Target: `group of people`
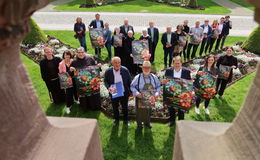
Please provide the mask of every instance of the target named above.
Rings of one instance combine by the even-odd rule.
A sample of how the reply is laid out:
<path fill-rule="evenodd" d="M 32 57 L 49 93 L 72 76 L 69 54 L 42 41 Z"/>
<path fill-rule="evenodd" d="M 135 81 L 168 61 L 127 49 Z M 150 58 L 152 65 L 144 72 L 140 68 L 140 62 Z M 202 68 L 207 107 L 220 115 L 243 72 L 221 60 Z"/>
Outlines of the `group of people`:
<path fill-rule="evenodd" d="M 149 128 L 152 128 L 150 121 L 152 107 L 143 107 L 141 102 L 144 95 L 142 91 L 148 88 L 153 90 L 155 100 L 162 94 L 161 85 L 165 84 L 167 79 L 172 79 L 177 78 L 191 80 L 191 72 L 186 68 L 182 66 L 182 58 L 179 56 L 175 56 L 172 61 L 172 65 L 165 70 L 165 79 L 160 79 L 155 75 L 151 73 L 152 66 L 150 61 L 145 60 L 140 67 L 142 72 L 138 74 L 132 79 L 131 75 L 128 69 L 123 65 L 120 57 L 116 56 L 111 59 L 112 66 L 105 71 L 104 78 L 104 82 L 107 89 L 108 89 L 112 104 L 114 117 L 114 125 L 119 125 L 119 107 L 121 104 L 124 124 L 129 125 L 128 116 L 128 101 L 130 96 L 133 95 L 136 99 L 136 112 L 137 128 L 141 129 L 144 125 Z M 82 46 L 77 49 L 76 55 L 73 59 L 73 54 L 69 51 L 65 51 L 63 54 L 63 59 L 53 56 L 52 48 L 44 48 L 45 58 L 40 63 L 41 74 L 50 94 L 50 96 L 54 103 L 61 103 L 66 101 L 67 107 L 66 113 L 70 114 L 70 109 L 73 103 L 79 103 L 82 108 L 87 109 L 99 109 L 101 105 L 100 93 L 96 93 L 91 95 L 85 96 L 80 95 L 77 93 L 74 72 L 79 69 L 83 69 L 90 66 L 102 66 L 97 64 L 93 57 L 87 54 Z M 227 84 L 232 78 L 232 69 L 237 67 L 237 59 L 232 55 L 234 51 L 232 47 L 227 47 L 226 53 L 227 54 L 219 58 L 217 63 L 213 55 L 208 55 L 205 60 L 206 61 L 205 65 L 200 68 L 199 71 L 205 71 L 217 78 L 216 86 L 216 90 L 219 95 L 220 100 L 221 99 Z M 60 88 L 58 73 L 68 73 L 71 77 L 71 83 L 73 83 L 73 87 L 65 90 Z M 176 117 L 177 114 L 179 120 L 184 119 L 184 112 L 180 109 L 169 106 L 170 126 L 174 126 Z M 228 80 L 224 79 L 218 78 L 218 69 L 220 65 L 230 66 L 232 68 L 229 75 Z M 115 99 L 112 95 L 114 91 L 113 85 L 118 83 L 121 85 L 123 94 Z M 197 97 L 195 110 L 197 114 L 200 114 L 199 105 L 202 99 L 198 98 Z M 208 107 L 210 99 L 205 99 L 205 110 L 206 114 L 210 114 Z"/>
<path fill-rule="evenodd" d="M 215 51 L 223 48 L 226 38 L 229 34 L 229 30 L 232 29 L 232 23 L 230 20 L 230 16 L 220 17 L 220 20 L 214 20 L 210 26 L 209 19 L 206 19 L 202 25 L 200 21 L 196 21 L 194 27 L 189 27 L 188 20 L 184 20 L 183 24 L 179 24 L 176 28 L 176 31 L 172 31 L 172 26 L 166 26 L 166 32 L 162 33 L 161 42 L 163 46 L 164 54 L 164 68 L 170 67 L 173 57 L 178 56 L 183 56 L 184 61 L 192 59 L 196 57 L 196 52 L 200 45 L 199 55 L 202 56 L 204 52 L 205 55 L 211 52 L 215 43 Z M 135 39 L 134 34 L 135 34 L 133 26 L 129 25 L 128 19 L 124 19 L 123 25 L 114 29 L 113 36 L 108 23 L 104 23 L 100 18 L 100 14 L 96 14 L 94 20 L 92 20 L 88 27 L 91 28 L 98 28 L 103 29 L 104 33 L 105 46 L 108 52 L 109 60 L 112 56 L 111 46 L 115 47 L 114 48 L 114 56 L 120 57 L 122 65 L 127 67 L 131 74 L 135 75 L 140 72 L 137 66 L 133 64 L 132 51 L 132 43 Z M 142 34 L 139 38 L 139 40 L 147 40 L 149 45 L 150 58 L 150 62 L 153 63 L 155 58 L 155 53 L 157 45 L 159 41 L 159 29 L 155 27 L 154 21 L 149 22 L 149 27 L 142 30 Z M 82 19 L 78 17 L 74 26 L 75 36 L 79 41 L 81 46 L 87 51 L 86 40 L 85 36 L 86 29 L 85 25 L 82 21 Z M 122 35 L 123 37 L 121 46 L 115 45 L 114 40 L 114 35 Z M 100 56 L 101 52 L 101 48 L 95 48 L 95 54 Z"/>

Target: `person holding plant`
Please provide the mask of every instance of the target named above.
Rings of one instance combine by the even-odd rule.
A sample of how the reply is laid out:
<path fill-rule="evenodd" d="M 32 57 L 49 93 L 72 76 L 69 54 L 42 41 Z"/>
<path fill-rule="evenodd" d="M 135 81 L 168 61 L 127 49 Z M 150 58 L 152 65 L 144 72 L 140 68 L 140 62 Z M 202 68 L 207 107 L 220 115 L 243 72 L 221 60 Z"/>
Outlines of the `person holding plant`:
<path fill-rule="evenodd" d="M 197 71 L 197 76 L 201 77 L 204 74 L 209 74 L 209 76 L 211 76 L 213 81 L 212 82 L 214 86 L 215 80 L 217 78 L 219 70 L 218 69 L 215 65 L 216 61 L 215 62 L 215 57 L 212 55 L 210 55 L 206 57 L 205 61 L 205 65 L 199 68 L 198 73 Z M 210 93 L 205 94 L 204 92 L 201 96 L 197 96 L 196 103 L 195 112 L 198 114 L 200 114 L 199 106 L 202 99 L 203 98 L 205 102 L 205 104 L 204 109 L 206 114 L 209 115 L 210 113 L 209 109 L 208 111 L 208 106 L 210 102 L 210 99 L 215 95 L 216 91 L 215 87 L 210 89 L 208 88 L 203 91 L 208 90 L 209 90 Z M 202 83 L 202 85 L 207 85 L 208 81 L 208 79 L 203 79 L 202 82 L 199 82 L 199 79 L 196 79 L 194 83 L 194 87 L 197 89 L 203 89 L 199 87 L 199 83 Z"/>
<path fill-rule="evenodd" d="M 218 20 L 214 20 L 211 26 L 212 29 L 207 41 L 207 43 L 205 49 L 205 54 L 210 53 L 216 40 L 217 39 L 218 39 L 220 31 L 219 33 L 219 31 Z"/>
<path fill-rule="evenodd" d="M 136 98 L 136 113 L 137 129 L 142 129 L 142 124 L 143 122 L 145 126 L 149 128 L 153 128 L 152 127 L 150 123 L 150 118 L 152 109 L 155 105 L 155 100 L 159 97 L 160 93 L 160 87 L 161 85 L 159 80 L 157 76 L 151 73 L 151 65 L 150 61 L 144 61 L 141 67 L 143 72 L 137 75 L 136 75 L 131 84 L 131 90 L 133 94 Z"/>
<path fill-rule="evenodd" d="M 133 36 L 133 31 L 129 30 L 131 31 L 128 31 L 127 36 L 123 38 L 123 46 L 122 61 L 122 65 L 126 67 L 130 72 L 131 74 L 135 75 L 137 70 L 136 65 L 134 65 L 133 61 L 133 57 L 131 57 L 132 51 L 132 42 L 136 39 Z"/>
<path fill-rule="evenodd" d="M 73 96 L 75 97 L 76 103 L 79 103 L 76 89 L 75 82 L 72 78 L 71 75 L 68 79 L 68 84 L 72 85 L 72 87 L 68 88 L 65 89 L 66 99 L 66 113 L 69 114 L 70 112 L 70 108 L 72 107 L 74 99 Z M 63 60 L 59 63 L 59 73 L 69 73 L 67 74 L 72 75 L 72 73 L 70 71 L 70 66 L 73 60 L 73 56 L 71 52 L 69 51 L 64 51 L 63 56 L 62 55 Z"/>
<path fill-rule="evenodd" d="M 180 79 L 191 80 L 191 72 L 187 69 L 183 67 L 182 66 L 182 61 L 180 56 L 176 56 L 172 61 L 172 67 L 166 69 L 165 74 L 166 79 L 162 80 L 162 84 L 164 85 L 165 84 L 170 80 L 167 79 L 176 79 L 174 78 Z M 178 113 L 178 119 L 180 120 L 184 120 L 184 113 L 181 109 L 177 109 L 173 107 L 168 107 L 169 112 L 170 116 L 169 122 L 170 120 L 169 126 L 172 127 L 174 126 L 176 119 L 176 113 Z"/>
<path fill-rule="evenodd" d="M 226 48 L 226 55 L 220 57 L 217 62 L 217 66 L 220 71 L 220 72 L 222 76 L 219 75 L 217 80 L 216 85 L 217 92 L 219 96 L 219 99 L 223 100 L 223 97 L 222 97 L 225 90 L 226 86 L 232 79 L 233 73 L 233 69 L 237 68 L 238 66 L 238 62 L 237 58 L 233 56 L 234 50 L 233 48 L 229 46 L 229 47 Z M 220 68 L 227 68 L 227 69 L 224 73 L 223 70 Z"/>
<path fill-rule="evenodd" d="M 183 27 L 180 23 L 176 28 L 175 35 L 177 35 L 177 41 L 178 43 L 179 44 L 175 45 L 173 53 L 173 57 L 178 56 L 178 55 L 181 56 L 184 46 L 186 45 L 187 39 L 186 33 L 183 31 Z"/>
<path fill-rule="evenodd" d="M 117 26 L 114 30 L 114 35 L 112 37 L 111 44 L 113 45 L 114 49 L 114 56 L 120 57 L 120 59 L 122 59 L 123 51 L 123 35 L 121 32 L 120 34 L 120 30 Z"/>

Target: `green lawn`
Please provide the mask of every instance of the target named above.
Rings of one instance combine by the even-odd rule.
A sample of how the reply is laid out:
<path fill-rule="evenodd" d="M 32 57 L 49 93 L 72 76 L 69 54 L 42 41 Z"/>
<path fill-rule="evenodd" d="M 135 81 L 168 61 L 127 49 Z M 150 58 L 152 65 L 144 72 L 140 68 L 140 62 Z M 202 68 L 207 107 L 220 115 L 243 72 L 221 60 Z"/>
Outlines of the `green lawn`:
<path fill-rule="evenodd" d="M 63 42 L 72 46 L 73 47 L 78 47 L 79 45 L 79 44 L 78 40 L 73 37 L 74 33 L 73 31 L 43 31 L 47 34 L 55 37 L 60 39 Z M 157 47 L 156 50 L 155 62 L 153 68 L 155 71 L 164 67 L 163 57 L 164 57 L 163 51 L 163 47 L 161 43 L 162 42 L 159 42 Z M 233 37 L 229 36 L 226 40 L 226 45 L 233 45 L 237 42 L 239 41 L 243 41 L 247 38 L 245 37 Z M 93 54 L 94 54 L 94 50 L 91 46 L 90 40 L 88 36 L 86 36 L 87 40 L 88 53 Z M 101 57 L 104 61 L 108 56 L 108 54 L 105 48 L 103 49 L 102 50 L 102 57 Z M 136 39 L 139 39 L 140 35 L 139 33 L 134 35 Z M 198 54 L 200 47 L 197 52 L 198 55 L 199 53 Z M 112 51 L 113 53 L 113 49 L 112 47 Z M 88 35 L 88 32 L 87 34 Z"/>
<path fill-rule="evenodd" d="M 74 1 L 58 6 L 54 8 L 55 10 L 74 11 L 90 11 L 99 12 L 103 11 L 110 12 L 147 12 L 168 13 L 189 13 L 210 14 L 226 14 L 231 12 L 227 9 L 217 4 L 210 0 L 199 0 L 198 2 L 200 6 L 203 6 L 207 9 L 203 10 L 199 10 L 187 9 L 179 7 L 170 6 L 165 4 L 161 4 L 154 2 L 143 0 L 135 0 L 128 2 L 115 4 L 111 5 L 107 5 L 99 7 L 91 8 L 79 8 L 80 4 L 84 4 L 86 0 L 74 0 Z"/>
<path fill-rule="evenodd" d="M 229 0 L 231 1 L 238 4 L 251 10 L 254 10 L 256 8 L 253 6 L 247 2 L 243 0 Z"/>

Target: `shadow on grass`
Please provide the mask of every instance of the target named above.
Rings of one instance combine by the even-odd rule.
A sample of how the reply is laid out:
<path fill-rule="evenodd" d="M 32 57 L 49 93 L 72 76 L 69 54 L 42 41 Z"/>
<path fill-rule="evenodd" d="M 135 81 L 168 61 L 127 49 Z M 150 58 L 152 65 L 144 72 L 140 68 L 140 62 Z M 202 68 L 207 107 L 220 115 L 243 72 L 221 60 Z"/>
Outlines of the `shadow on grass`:
<path fill-rule="evenodd" d="M 164 146 L 161 152 L 162 156 L 162 159 L 165 160 L 172 160 L 172 158 L 174 147 L 175 134 L 176 126 L 172 127 L 169 127 L 169 131 L 168 138 L 165 140 L 164 145 Z M 168 147 L 171 146 L 173 147 Z"/>

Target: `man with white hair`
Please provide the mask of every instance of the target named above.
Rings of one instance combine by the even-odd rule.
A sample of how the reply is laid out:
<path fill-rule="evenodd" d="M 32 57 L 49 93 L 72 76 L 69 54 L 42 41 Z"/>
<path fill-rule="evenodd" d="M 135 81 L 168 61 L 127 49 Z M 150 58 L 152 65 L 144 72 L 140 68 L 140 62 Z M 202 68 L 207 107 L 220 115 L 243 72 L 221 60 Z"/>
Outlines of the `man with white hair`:
<path fill-rule="evenodd" d="M 121 33 L 125 36 L 127 36 L 128 32 L 128 31 L 132 31 L 134 35 L 134 31 L 133 26 L 129 25 L 128 23 L 129 23 L 127 18 L 124 19 L 124 23 L 121 27 L 120 25 L 120 33 Z"/>
<path fill-rule="evenodd" d="M 70 71 L 73 72 L 77 70 L 78 69 L 84 69 L 88 67 L 88 66 L 92 66 L 97 65 L 96 62 L 93 57 L 85 53 L 84 48 L 80 47 L 77 50 L 77 54 L 76 58 L 72 61 L 70 68 Z M 88 96 L 84 96 L 80 95 L 79 97 L 80 103 L 80 105 L 83 109 L 88 110 L 90 109 L 93 110 L 99 109 L 101 105 L 100 98 L 100 93 L 99 93 Z"/>
<path fill-rule="evenodd" d="M 130 74 L 127 68 L 123 66 L 121 66 L 121 59 L 118 57 L 113 57 L 111 61 L 111 62 L 113 66 L 107 69 L 104 76 L 104 81 L 105 85 L 109 92 L 109 94 L 111 98 L 114 116 L 115 121 L 114 122 L 114 126 L 117 126 L 119 123 L 119 105 L 120 103 L 122 107 L 124 124 L 126 125 L 130 125 L 130 123 L 128 123 L 128 99 L 131 93 L 130 89 L 131 79 Z M 120 92 L 116 90 L 116 86 L 118 86 L 122 89 L 121 92 L 123 93 L 118 96 L 113 97 L 112 94 Z"/>
<path fill-rule="evenodd" d="M 154 27 L 154 22 L 150 21 L 152 22 L 149 22 L 149 28 L 147 29 L 148 31 L 149 36 L 150 34 L 151 40 L 151 53 L 150 51 L 151 55 L 150 62 L 152 63 L 154 62 L 155 52 L 159 39 L 159 32 L 158 28 Z"/>
<path fill-rule="evenodd" d="M 59 71 L 58 69 L 60 61 L 61 63 L 61 58 L 53 56 L 53 49 L 48 47 L 44 49 L 45 57 L 44 59 L 40 61 L 40 69 L 42 78 L 44 81 L 48 89 L 51 101 L 56 104 L 62 103 L 65 102 L 65 94 L 64 90 L 61 90 L 60 87 L 59 77 L 58 76 Z"/>
<path fill-rule="evenodd" d="M 151 65 L 150 61 L 144 61 L 141 67 L 142 69 L 142 73 L 138 74 L 133 80 L 131 84 L 131 90 L 133 94 L 136 98 L 136 113 L 137 129 L 142 129 L 142 124 L 143 122 L 145 126 L 149 128 L 153 128 L 152 127 L 150 123 L 150 118 L 152 106 L 155 102 L 156 98 L 158 98 L 160 91 L 161 84 L 157 76 L 151 73 Z M 142 100 L 145 95 L 144 94 L 144 90 L 151 92 L 152 92 L 154 97 L 150 97 L 150 99 L 153 104 L 144 104 Z"/>

